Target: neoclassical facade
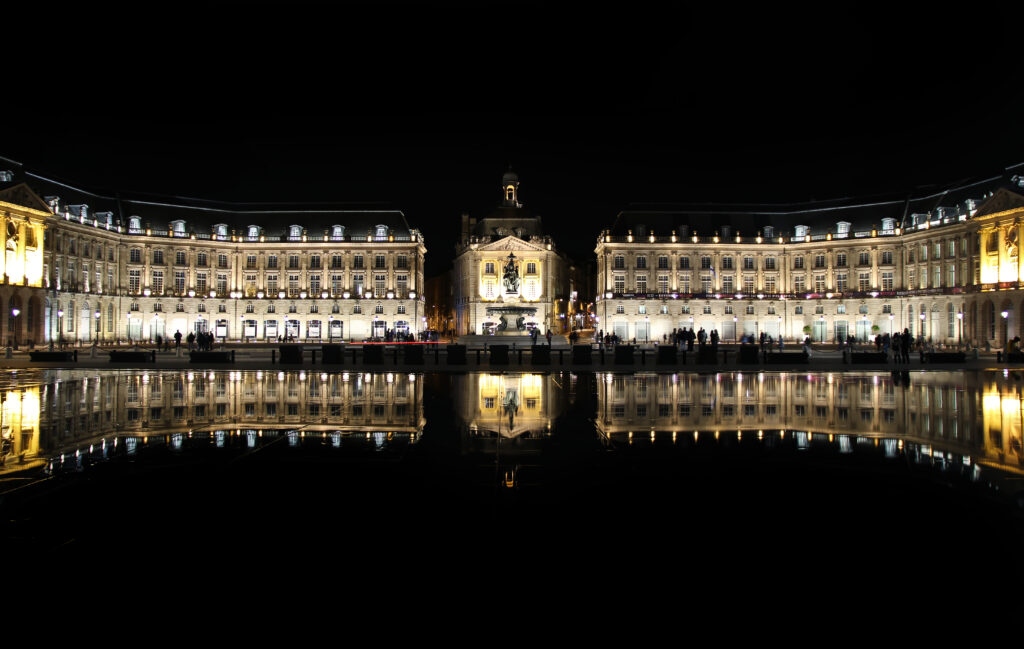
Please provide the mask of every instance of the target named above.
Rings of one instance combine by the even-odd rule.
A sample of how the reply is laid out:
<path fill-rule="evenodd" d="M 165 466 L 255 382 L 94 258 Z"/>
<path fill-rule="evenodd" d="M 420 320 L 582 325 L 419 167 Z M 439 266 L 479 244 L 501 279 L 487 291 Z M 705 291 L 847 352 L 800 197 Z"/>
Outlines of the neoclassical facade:
<path fill-rule="evenodd" d="M 223 341 L 275 341 L 280 337 L 316 342 L 355 341 L 395 334 L 414 336 L 425 328 L 422 288 L 425 245 L 420 231 L 410 227 L 401 211 L 371 207 L 302 206 L 291 207 L 111 197 L 62 184 L 14 167 L 0 186 L 0 202 L 11 207 L 4 212 L 37 232 L 34 249 L 24 233 L 19 240 L 36 274 L 25 274 L 26 286 L 38 287 L 39 309 L 25 330 L 35 342 L 64 341 L 152 340 L 177 333 L 208 332 Z"/>
<path fill-rule="evenodd" d="M 44 243 L 47 218 L 50 214 L 45 204 L 25 188 L 0 193 L 0 212 L 3 222 L 0 231 L 0 244 L 3 248 L 3 255 L 0 260 L 3 282 L 0 288 L 0 337 L 5 345 L 14 345 L 31 340 L 41 340 L 44 334 L 44 307 L 46 300 L 44 289 Z M 0 182 L 9 175 L 0 173 Z"/>
<path fill-rule="evenodd" d="M 519 201 L 519 180 L 517 174 L 509 170 L 503 176 L 501 185 L 502 201 L 498 208 L 480 220 L 463 215 L 460 240 L 457 244 L 452 279 L 457 334 L 487 335 L 501 327 L 503 315 L 509 327 L 514 327 L 517 316 L 502 311 L 507 307 L 522 310 L 524 320 L 522 324 L 528 330 L 538 328 L 542 334 L 549 330 L 560 334 L 568 329 L 568 262 L 557 250 L 551 237 L 544 234 L 540 217 L 532 214 Z"/>
<path fill-rule="evenodd" d="M 802 206 L 650 208 L 621 211 L 614 225 L 600 233 L 597 243 L 597 328 L 627 340 L 660 341 L 677 328 L 716 330 L 725 342 L 765 333 L 775 339 L 829 341 L 855 336 L 860 341 L 905 329 L 934 343 L 951 344 L 1003 345 L 1008 336 L 1022 335 L 1024 270 L 1017 261 L 1024 217 L 1024 168 L 1023 164 L 998 177 L 910 199 L 869 203 L 833 202 Z"/>

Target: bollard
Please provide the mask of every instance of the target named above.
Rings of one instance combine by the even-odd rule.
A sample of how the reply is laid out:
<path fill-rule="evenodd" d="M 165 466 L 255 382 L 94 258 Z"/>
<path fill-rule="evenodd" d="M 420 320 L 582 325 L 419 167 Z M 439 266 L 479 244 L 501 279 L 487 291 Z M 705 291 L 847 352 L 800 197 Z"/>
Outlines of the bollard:
<path fill-rule="evenodd" d="M 997 362 L 1002 362 L 1002 351 L 997 351 Z"/>
<path fill-rule="evenodd" d="M 561 365 L 565 364 L 563 362 L 563 354 L 564 350 L 563 349 L 559 349 L 559 364 Z"/>
<path fill-rule="evenodd" d="M 603 345 L 600 349 L 600 361 L 601 365 L 605 365 L 605 351 Z"/>
<path fill-rule="evenodd" d="M 641 366 L 645 365 L 646 349 L 641 349 Z"/>
<path fill-rule="evenodd" d="M 156 356 L 156 352 L 157 351 L 153 350 L 151 352 L 151 362 L 154 362 L 155 364 Z"/>
<path fill-rule="evenodd" d="M 436 366 L 439 362 L 439 344 L 435 344 L 434 350 L 435 352 L 435 364 Z"/>
<path fill-rule="evenodd" d="M 480 363 L 480 355 L 481 351 L 482 350 L 478 349 L 476 351 L 476 364 L 479 365 Z"/>
<path fill-rule="evenodd" d="M 523 350 L 519 348 L 518 353 L 518 362 L 521 366 L 522 365 L 523 359 Z"/>
<path fill-rule="evenodd" d="M 276 363 L 276 349 L 272 349 L 272 360 L 271 358 L 272 364 L 274 364 Z"/>
<path fill-rule="evenodd" d="M 312 348 L 311 353 L 311 364 L 314 365 L 316 364 L 316 350 Z"/>
<path fill-rule="evenodd" d="M 235 361 L 235 354 L 236 354 L 235 350 L 231 350 L 231 362 L 234 363 Z"/>

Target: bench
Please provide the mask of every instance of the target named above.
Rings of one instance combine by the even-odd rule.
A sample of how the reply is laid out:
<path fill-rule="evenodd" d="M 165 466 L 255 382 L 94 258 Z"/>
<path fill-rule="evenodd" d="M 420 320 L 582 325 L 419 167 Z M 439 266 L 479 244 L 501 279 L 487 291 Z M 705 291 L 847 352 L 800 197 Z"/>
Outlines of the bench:
<path fill-rule="evenodd" d="M 403 346 L 403 359 L 406 364 L 424 365 L 424 346 L 419 344 L 409 344 Z"/>
<path fill-rule="evenodd" d="M 766 362 L 776 364 L 807 364 L 810 358 L 802 352 L 768 352 L 766 355 Z"/>
<path fill-rule="evenodd" d="M 614 363 L 622 365 L 630 365 L 634 364 L 634 348 L 629 345 L 616 345 L 614 349 Z"/>
<path fill-rule="evenodd" d="M 29 351 L 30 362 L 77 362 L 77 351 Z"/>
<path fill-rule="evenodd" d="M 887 355 L 885 352 L 850 352 L 850 364 L 884 364 L 888 362 Z"/>
<path fill-rule="evenodd" d="M 964 363 L 966 359 L 966 354 L 963 352 L 930 352 L 926 354 L 927 363 Z M 1021 355 L 1020 361 L 1024 361 L 1024 355 Z"/>
<path fill-rule="evenodd" d="M 531 348 L 531 364 L 535 366 L 546 365 L 551 365 L 551 347 L 544 345 L 533 345 Z"/>
<path fill-rule="evenodd" d="M 572 364 L 583 365 L 588 365 L 592 364 L 592 350 L 590 345 L 574 345 L 572 348 Z"/>
<path fill-rule="evenodd" d="M 657 356 L 656 361 L 657 365 L 676 365 L 678 361 L 678 356 L 676 347 L 673 345 L 662 345 L 657 348 Z"/>
<path fill-rule="evenodd" d="M 322 347 L 322 364 L 343 364 L 343 359 L 344 347 L 340 344 L 324 344 Z"/>
<path fill-rule="evenodd" d="M 189 353 L 189 363 L 234 363 L 235 351 L 193 351 Z"/>
<path fill-rule="evenodd" d="M 156 351 L 109 351 L 109 358 L 110 362 L 125 362 L 136 363 L 155 362 Z"/>
<path fill-rule="evenodd" d="M 446 361 L 448 365 L 466 365 L 466 352 L 467 348 L 465 345 L 457 344 L 447 345 L 446 354 Z"/>
<path fill-rule="evenodd" d="M 279 345 L 280 364 L 302 364 L 303 362 L 302 345 Z"/>

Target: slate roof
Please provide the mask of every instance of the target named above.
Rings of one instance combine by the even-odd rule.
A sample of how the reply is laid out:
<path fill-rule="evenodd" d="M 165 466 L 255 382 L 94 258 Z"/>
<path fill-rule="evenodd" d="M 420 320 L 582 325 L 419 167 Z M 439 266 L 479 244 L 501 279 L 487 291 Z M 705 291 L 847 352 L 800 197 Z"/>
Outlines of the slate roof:
<path fill-rule="evenodd" d="M 378 225 L 385 225 L 396 238 L 408 237 L 412 230 L 401 211 L 383 203 L 239 203 L 179 197 L 159 196 L 88 189 L 34 172 L 18 162 L 0 157 L 1 168 L 14 172 L 11 181 L 0 184 L 0 190 L 24 183 L 48 202 L 53 196 L 59 198 L 58 210 L 61 214 L 66 210 L 76 217 L 80 215 L 84 205 L 90 219 L 98 213 L 109 212 L 113 214 L 113 224 L 128 228 L 130 216 L 138 216 L 141 220 L 141 228 L 168 229 L 171 221 L 185 220 L 187 231 L 209 234 L 215 224 L 223 224 L 243 235 L 248 225 L 259 225 L 267 237 L 285 236 L 289 225 L 300 225 L 312 234 L 321 234 L 335 224 L 344 226 L 346 237 L 363 237 Z"/>
<path fill-rule="evenodd" d="M 789 204 L 697 204 L 677 205 L 636 203 L 621 211 L 609 231 L 614 236 L 624 236 L 630 230 L 667 235 L 674 230 L 680 235 L 696 232 L 702 235 L 711 235 L 723 226 L 729 226 L 731 234 L 740 233 L 744 236 L 757 236 L 765 226 L 773 227 L 775 236 L 792 236 L 796 225 L 808 226 L 808 234 L 815 236 L 837 231 L 837 222 L 849 222 L 851 232 L 882 230 L 882 218 L 893 218 L 897 227 L 905 228 L 914 224 L 914 215 L 926 214 L 930 220 L 967 214 L 1000 189 L 1024 195 L 1024 163 L 1007 167 L 1001 175 L 958 183 L 945 187 L 923 187 L 905 196 L 879 196 L 871 198 L 849 198 Z"/>

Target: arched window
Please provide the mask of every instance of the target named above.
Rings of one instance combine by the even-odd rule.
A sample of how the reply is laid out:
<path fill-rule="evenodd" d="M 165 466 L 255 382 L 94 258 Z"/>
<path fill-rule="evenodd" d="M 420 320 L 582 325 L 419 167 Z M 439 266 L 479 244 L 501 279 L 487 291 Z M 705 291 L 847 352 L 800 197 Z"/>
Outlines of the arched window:
<path fill-rule="evenodd" d="M 515 190 L 513 185 L 508 185 L 506 188 L 506 200 L 511 201 L 514 199 Z"/>

